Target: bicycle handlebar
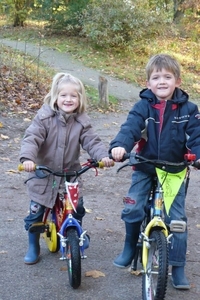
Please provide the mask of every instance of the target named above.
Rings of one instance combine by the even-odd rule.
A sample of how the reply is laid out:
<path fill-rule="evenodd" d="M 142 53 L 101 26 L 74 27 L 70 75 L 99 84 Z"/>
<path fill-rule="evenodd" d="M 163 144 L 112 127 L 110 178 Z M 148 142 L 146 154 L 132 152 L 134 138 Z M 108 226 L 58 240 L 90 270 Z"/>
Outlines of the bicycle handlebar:
<path fill-rule="evenodd" d="M 152 164 L 152 165 L 163 168 L 163 169 L 168 166 L 169 167 L 176 167 L 178 168 L 191 165 L 192 166 L 198 169 L 200 169 L 200 163 L 196 161 L 196 155 L 194 154 L 185 154 L 184 158 L 185 160 L 181 162 L 178 163 L 155 159 L 149 159 L 145 157 L 141 156 L 134 152 L 130 152 L 132 153 L 125 153 L 121 161 L 123 162 L 124 161 L 128 159 L 129 159 L 129 162 L 125 164 L 118 169 L 118 171 L 127 166 L 135 166 L 139 164 L 146 163 Z M 114 159 L 110 153 L 109 158 Z"/>
<path fill-rule="evenodd" d="M 93 159 L 88 159 L 86 164 L 79 170 L 78 171 L 74 171 L 64 170 L 60 172 L 61 171 L 55 171 L 51 169 L 47 166 L 39 165 L 35 165 L 35 169 L 36 173 L 38 169 L 38 171 L 45 171 L 50 174 L 45 175 L 47 176 L 51 174 L 60 177 L 67 177 L 65 176 L 74 177 L 78 177 L 82 174 L 86 172 L 88 170 L 92 168 L 104 168 L 105 166 L 103 162 L 101 161 L 97 161 Z M 18 170 L 20 171 L 24 171 L 24 167 L 23 164 L 19 164 L 18 166 Z M 39 178 L 43 178 L 42 176 L 38 176 Z"/>

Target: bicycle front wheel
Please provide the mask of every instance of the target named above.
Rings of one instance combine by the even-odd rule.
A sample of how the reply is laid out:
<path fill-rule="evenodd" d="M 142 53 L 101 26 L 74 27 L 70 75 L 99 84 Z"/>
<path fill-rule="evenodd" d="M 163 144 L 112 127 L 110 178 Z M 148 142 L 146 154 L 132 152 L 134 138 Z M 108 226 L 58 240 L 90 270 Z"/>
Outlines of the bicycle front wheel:
<path fill-rule="evenodd" d="M 143 274 L 142 285 L 142 292 L 143 300 L 164 300 L 166 292 L 167 287 L 168 275 L 168 245 L 167 240 L 163 232 L 159 230 L 155 230 L 150 234 L 150 238 L 152 241 L 150 247 L 148 251 L 147 268 L 146 272 Z"/>
<path fill-rule="evenodd" d="M 67 229 L 67 242 L 66 253 L 68 270 L 69 282 L 71 286 L 75 289 L 76 289 L 80 286 L 81 282 L 81 259 L 79 241 L 79 237 L 76 229 L 74 228 L 69 228 L 71 229 Z"/>

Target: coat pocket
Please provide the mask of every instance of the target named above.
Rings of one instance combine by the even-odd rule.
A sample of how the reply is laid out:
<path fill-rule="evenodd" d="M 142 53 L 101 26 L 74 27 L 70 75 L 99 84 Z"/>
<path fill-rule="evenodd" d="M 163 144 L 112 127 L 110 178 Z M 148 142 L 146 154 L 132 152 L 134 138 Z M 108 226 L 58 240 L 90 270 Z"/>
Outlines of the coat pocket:
<path fill-rule="evenodd" d="M 27 182 L 27 186 L 29 190 L 30 193 L 38 194 L 40 195 L 44 194 L 51 181 L 49 177 L 41 179 L 35 178 L 31 179 Z"/>

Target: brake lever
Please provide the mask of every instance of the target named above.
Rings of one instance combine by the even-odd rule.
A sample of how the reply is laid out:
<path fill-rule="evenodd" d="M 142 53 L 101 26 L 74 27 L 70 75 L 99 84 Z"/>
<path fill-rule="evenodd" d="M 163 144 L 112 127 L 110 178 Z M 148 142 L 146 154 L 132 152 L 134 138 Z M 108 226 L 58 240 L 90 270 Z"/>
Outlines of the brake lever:
<path fill-rule="evenodd" d="M 35 173 L 36 177 L 41 179 L 44 178 L 48 177 L 50 174 L 45 174 L 43 171 L 36 168 Z"/>

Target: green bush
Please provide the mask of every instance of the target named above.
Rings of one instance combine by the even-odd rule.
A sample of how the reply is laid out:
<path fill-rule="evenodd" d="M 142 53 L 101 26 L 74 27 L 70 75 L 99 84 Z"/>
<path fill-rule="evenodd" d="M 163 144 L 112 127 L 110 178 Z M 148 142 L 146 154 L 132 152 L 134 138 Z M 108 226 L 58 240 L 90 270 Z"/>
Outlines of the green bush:
<path fill-rule="evenodd" d="M 86 37 L 97 45 L 107 48 L 110 47 L 127 47 L 131 42 L 146 38 L 151 38 L 156 34 L 161 34 L 163 26 L 161 26 L 167 19 L 167 17 L 163 11 L 150 9 L 148 0 L 141 1 L 139 0 L 132 1 L 126 0 L 93 0 L 83 12 L 82 19 L 82 24 L 83 28 L 81 34 Z"/>
<path fill-rule="evenodd" d="M 40 20 L 48 22 L 48 27 L 56 30 L 61 32 L 66 31 L 71 34 L 75 34 L 79 33 L 82 28 L 81 21 L 81 15 L 82 11 L 88 4 L 89 0 L 76 0 L 70 1 L 62 0 L 58 1 L 42 0 L 37 0 L 32 11 L 31 17 L 35 20 Z"/>

